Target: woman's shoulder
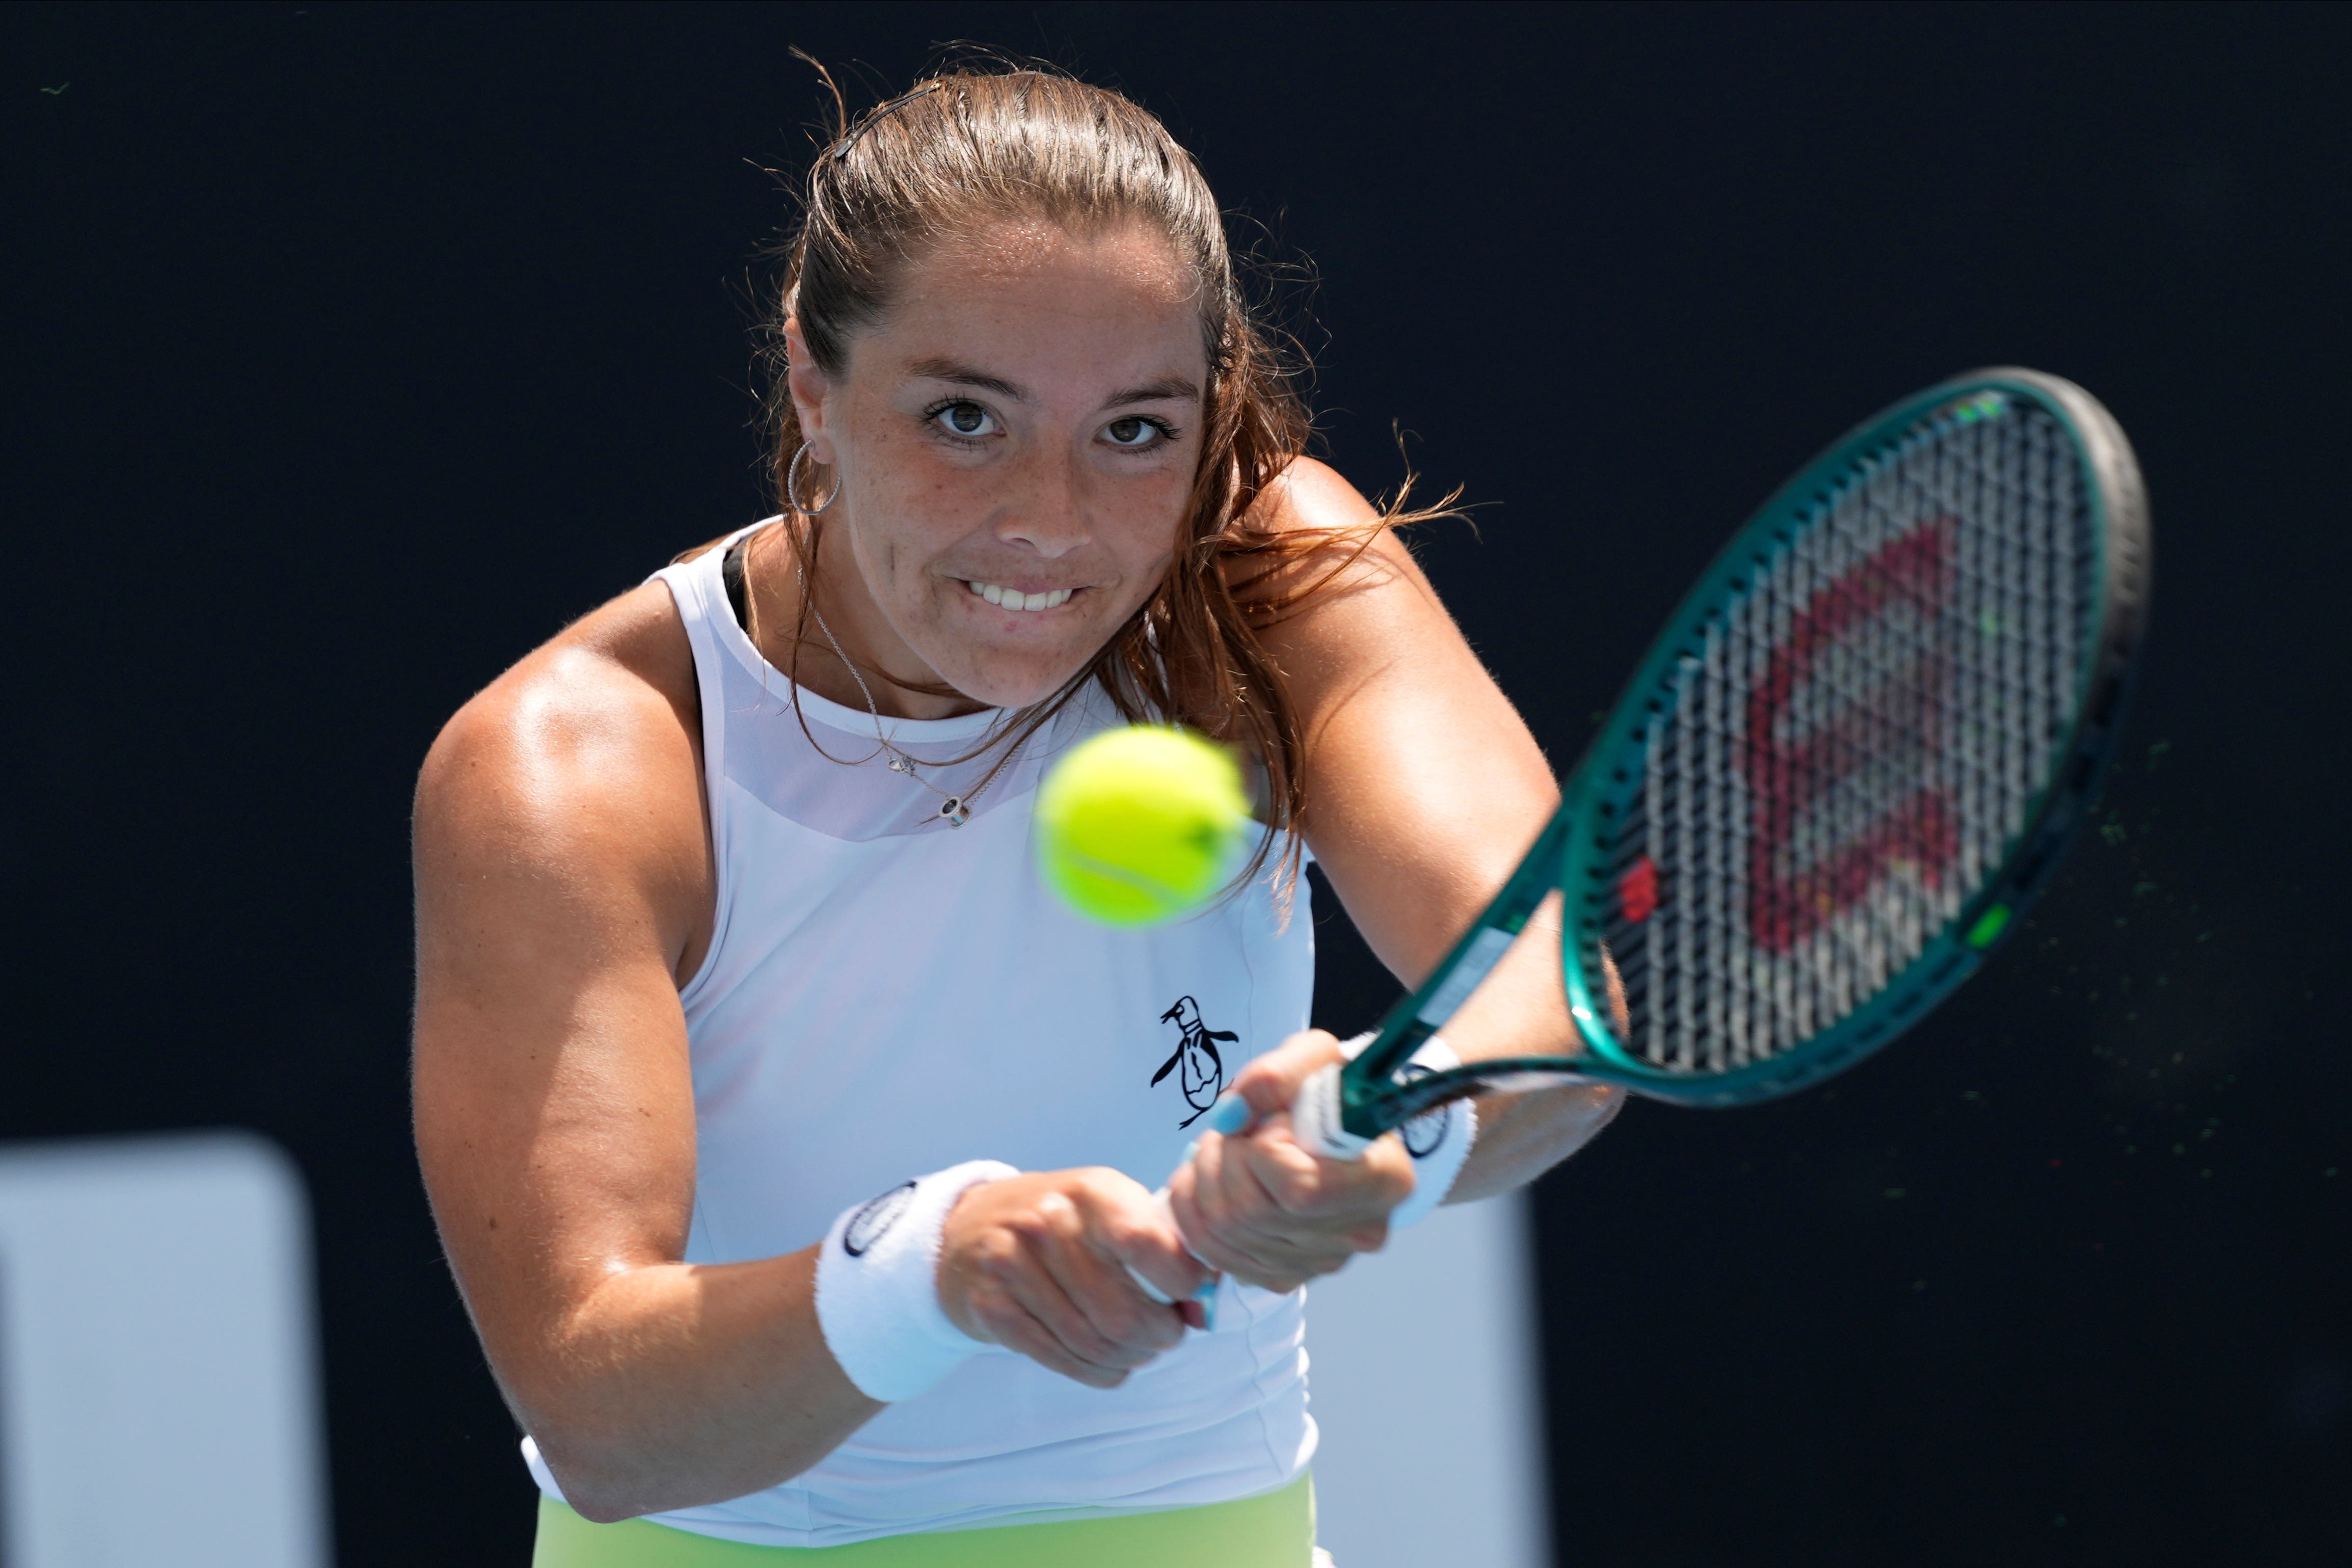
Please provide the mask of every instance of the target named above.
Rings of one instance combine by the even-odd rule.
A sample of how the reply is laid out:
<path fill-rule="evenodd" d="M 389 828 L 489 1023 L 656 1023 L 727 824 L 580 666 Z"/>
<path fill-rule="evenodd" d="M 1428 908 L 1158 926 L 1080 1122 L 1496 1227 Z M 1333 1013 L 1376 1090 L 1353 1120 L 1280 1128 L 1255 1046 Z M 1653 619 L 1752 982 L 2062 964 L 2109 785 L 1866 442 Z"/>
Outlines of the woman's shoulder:
<path fill-rule="evenodd" d="M 1291 459 L 1259 493 L 1244 515 L 1244 525 L 1255 531 L 1281 535 L 1358 529 L 1372 522 L 1381 514 L 1346 478 L 1323 461 L 1303 456 Z"/>
<path fill-rule="evenodd" d="M 1265 485 L 1242 516 L 1223 562 L 1229 589 L 1255 616 L 1265 617 L 1261 635 L 1301 631 L 1300 621 L 1328 626 L 1335 610 L 1388 591 L 1425 592 L 1427 586 L 1397 530 L 1438 514 L 1381 510 L 1329 465 L 1304 456 L 1292 459 Z"/>
<path fill-rule="evenodd" d="M 702 858 L 705 842 L 699 774 L 699 706 L 691 649 L 679 615 L 665 585 L 655 582 L 629 591 L 576 621 L 520 660 L 463 705 L 441 730 L 421 769 L 415 805 L 419 876 L 441 865 L 461 871 L 488 858 L 508 866 L 535 865 L 562 882 L 578 876 L 636 879 L 641 873 Z"/>

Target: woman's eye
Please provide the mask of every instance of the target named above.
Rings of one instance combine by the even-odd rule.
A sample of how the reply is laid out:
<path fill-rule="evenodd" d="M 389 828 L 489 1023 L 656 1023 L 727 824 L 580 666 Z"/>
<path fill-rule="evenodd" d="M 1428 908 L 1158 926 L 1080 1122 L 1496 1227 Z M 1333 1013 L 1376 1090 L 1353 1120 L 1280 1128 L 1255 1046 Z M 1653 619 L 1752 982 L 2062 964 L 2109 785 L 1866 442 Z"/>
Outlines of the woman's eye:
<path fill-rule="evenodd" d="M 992 433 L 993 426 L 992 416 L 978 404 L 961 402 L 949 405 L 939 411 L 936 416 L 949 431 L 960 437 L 975 437 Z"/>
<path fill-rule="evenodd" d="M 1106 435 L 1113 445 L 1123 447 L 1139 447 L 1149 444 L 1152 438 L 1160 434 L 1160 428 L 1153 422 L 1143 418 L 1131 416 L 1113 421 L 1106 428 Z"/>

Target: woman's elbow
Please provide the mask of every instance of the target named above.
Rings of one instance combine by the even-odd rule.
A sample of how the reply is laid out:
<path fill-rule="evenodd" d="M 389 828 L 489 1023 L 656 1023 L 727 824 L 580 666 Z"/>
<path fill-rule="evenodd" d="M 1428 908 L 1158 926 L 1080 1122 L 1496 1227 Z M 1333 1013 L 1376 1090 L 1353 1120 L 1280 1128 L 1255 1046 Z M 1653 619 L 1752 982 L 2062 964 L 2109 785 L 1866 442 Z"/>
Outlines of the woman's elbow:
<path fill-rule="evenodd" d="M 652 1430 L 646 1424 L 574 1417 L 534 1420 L 532 1436 L 567 1505 L 591 1522 L 611 1523 L 660 1512 L 721 1502 L 788 1481 L 818 1463 L 824 1454 L 779 1451 L 768 1445 L 750 1445 L 767 1448 L 755 1472 L 740 1464 L 749 1455 L 736 1445 L 719 1444 L 714 1453 L 685 1433 Z"/>
<path fill-rule="evenodd" d="M 633 1441 L 628 1431 L 599 1430 L 597 1423 L 542 1416 L 531 1422 L 531 1436 L 541 1457 L 559 1487 L 563 1501 L 583 1517 L 595 1523 L 613 1523 L 681 1505 L 659 1494 L 666 1490 L 642 1440 Z"/>

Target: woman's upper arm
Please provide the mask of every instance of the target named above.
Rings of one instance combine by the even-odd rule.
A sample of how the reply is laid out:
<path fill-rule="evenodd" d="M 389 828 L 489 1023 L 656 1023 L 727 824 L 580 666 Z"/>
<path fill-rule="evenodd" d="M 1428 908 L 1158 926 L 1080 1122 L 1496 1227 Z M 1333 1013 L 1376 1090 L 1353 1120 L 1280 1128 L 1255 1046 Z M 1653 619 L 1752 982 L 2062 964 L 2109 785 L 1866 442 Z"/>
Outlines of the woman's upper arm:
<path fill-rule="evenodd" d="M 1316 857 L 1374 952 L 1401 978 L 1418 984 L 1501 885 L 1557 805 L 1556 779 L 1528 731 L 1476 657 L 1400 540 L 1383 534 L 1325 596 L 1265 632 L 1264 639 L 1287 677 L 1306 742 L 1309 800 L 1303 828 Z M 1345 480 L 1319 463 L 1301 460 L 1290 469 L 1279 503 L 1286 524 L 1319 530 L 1367 522 L 1374 510 Z"/>
<path fill-rule="evenodd" d="M 694 1113 L 677 972 L 709 886 L 694 742 L 664 694 L 598 650 L 559 643 L 527 661 L 463 709 L 435 744 L 419 781 L 415 827 L 418 980 L 413 1086 L 420 1160 L 446 1248 L 508 1394 L 528 1411 L 560 1378 L 563 1321 L 605 1278 L 626 1268 L 680 1257 L 694 1190 Z"/>

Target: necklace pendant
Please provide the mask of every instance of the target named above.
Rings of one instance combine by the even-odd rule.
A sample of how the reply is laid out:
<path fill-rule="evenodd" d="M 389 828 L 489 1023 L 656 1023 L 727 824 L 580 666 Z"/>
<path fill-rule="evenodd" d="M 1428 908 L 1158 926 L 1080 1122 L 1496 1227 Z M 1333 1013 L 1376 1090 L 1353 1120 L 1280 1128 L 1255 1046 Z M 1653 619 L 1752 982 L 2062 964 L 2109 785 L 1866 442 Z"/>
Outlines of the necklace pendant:
<path fill-rule="evenodd" d="M 966 824 L 970 818 L 970 809 L 964 796 L 950 796 L 944 800 L 938 812 L 939 816 L 946 821 L 950 826 L 959 827 Z"/>
<path fill-rule="evenodd" d="M 911 775 L 913 771 L 910 763 L 904 757 L 894 755 L 888 759 L 887 765 L 892 772 Z"/>

